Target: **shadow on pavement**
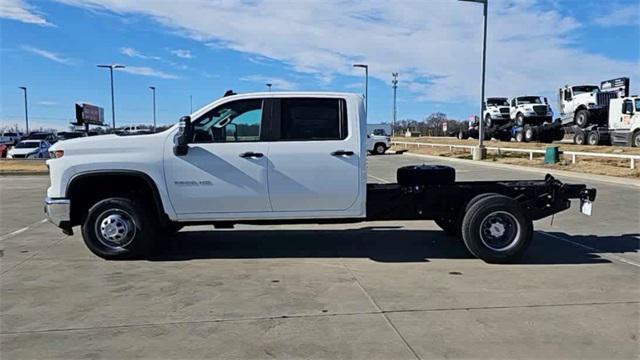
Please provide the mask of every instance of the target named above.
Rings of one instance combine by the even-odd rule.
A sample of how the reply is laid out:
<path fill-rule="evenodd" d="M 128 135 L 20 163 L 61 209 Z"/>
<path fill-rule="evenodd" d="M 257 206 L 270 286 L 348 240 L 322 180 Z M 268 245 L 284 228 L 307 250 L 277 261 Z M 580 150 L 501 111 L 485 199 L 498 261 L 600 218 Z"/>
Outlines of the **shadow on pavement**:
<path fill-rule="evenodd" d="M 431 259 L 472 259 L 473 257 L 467 250 L 462 241 L 446 236 L 442 231 L 424 230 L 406 230 L 383 227 L 340 230 L 331 229 L 305 230 L 227 230 L 205 231 L 183 231 L 177 234 L 155 253 L 151 261 L 178 261 L 196 259 L 243 259 L 266 258 L 367 258 L 379 262 L 427 262 Z M 564 233 L 549 233 L 600 250 L 594 251 L 547 236 L 542 233 L 536 233 L 530 248 L 518 264 L 579 264 L 610 263 L 610 261 L 599 256 L 600 252 L 622 253 L 627 252 L 637 252 L 639 248 L 638 234 L 631 234 L 614 237 L 584 236 L 571 236 Z"/>

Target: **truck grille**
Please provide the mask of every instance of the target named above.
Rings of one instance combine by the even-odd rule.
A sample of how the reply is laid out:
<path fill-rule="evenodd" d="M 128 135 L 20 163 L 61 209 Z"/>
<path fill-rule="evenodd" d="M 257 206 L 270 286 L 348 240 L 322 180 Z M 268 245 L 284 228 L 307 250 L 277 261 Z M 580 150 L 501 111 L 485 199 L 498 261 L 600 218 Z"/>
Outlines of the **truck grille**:
<path fill-rule="evenodd" d="M 547 113 L 547 106 L 545 105 L 537 105 L 533 106 L 533 109 L 537 115 L 546 115 Z"/>
<path fill-rule="evenodd" d="M 597 105 L 607 107 L 609 106 L 609 100 L 613 98 L 617 98 L 617 93 L 615 92 L 599 92 L 601 93 L 597 93 L 597 98 L 596 96 L 597 101 Z"/>
<path fill-rule="evenodd" d="M 500 111 L 500 113 L 505 115 L 509 114 L 510 110 L 507 108 L 501 108 Z"/>

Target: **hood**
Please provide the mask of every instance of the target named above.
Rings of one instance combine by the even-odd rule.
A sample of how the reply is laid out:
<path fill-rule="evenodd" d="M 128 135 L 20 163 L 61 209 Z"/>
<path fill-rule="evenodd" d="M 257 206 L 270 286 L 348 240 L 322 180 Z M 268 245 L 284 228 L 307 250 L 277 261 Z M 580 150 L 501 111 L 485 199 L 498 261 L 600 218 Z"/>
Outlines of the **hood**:
<path fill-rule="evenodd" d="M 596 94 L 594 93 L 582 93 L 577 95 L 576 94 L 573 98 L 574 100 L 578 100 L 579 102 L 594 101 L 595 101 L 596 97 Z"/>
<path fill-rule="evenodd" d="M 9 150 L 9 153 L 13 155 L 25 155 L 38 152 L 39 150 L 39 148 L 13 148 Z"/>
<path fill-rule="evenodd" d="M 162 143 L 163 139 L 167 136 L 168 132 L 155 133 L 157 134 L 141 135 L 119 136 L 114 134 L 92 136 L 60 141 L 56 143 L 49 148 L 50 152 L 61 150 L 65 152 L 65 156 L 77 154 L 85 155 L 92 154 L 112 154 L 136 152 L 143 150 L 158 151 Z"/>

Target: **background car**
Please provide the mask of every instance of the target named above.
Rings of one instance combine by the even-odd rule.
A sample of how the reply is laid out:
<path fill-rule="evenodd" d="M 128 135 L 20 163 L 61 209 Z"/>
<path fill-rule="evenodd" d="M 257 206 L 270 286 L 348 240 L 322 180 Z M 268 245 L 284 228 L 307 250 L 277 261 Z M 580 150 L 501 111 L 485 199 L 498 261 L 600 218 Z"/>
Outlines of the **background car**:
<path fill-rule="evenodd" d="M 50 145 L 47 141 L 41 140 L 23 140 L 13 147 L 8 151 L 7 158 L 27 158 L 31 159 L 38 158 L 48 158 L 49 154 L 48 150 Z"/>
<path fill-rule="evenodd" d="M 14 145 L 21 140 L 22 136 L 20 133 L 14 132 L 3 132 L 0 136 L 0 143 L 10 145 Z"/>
<path fill-rule="evenodd" d="M 67 140 L 75 138 L 84 137 L 88 135 L 84 132 L 78 131 L 71 131 L 69 132 L 59 132 L 57 133 L 57 137 L 58 141 Z"/>
<path fill-rule="evenodd" d="M 32 132 L 27 136 L 26 140 L 41 140 L 45 141 L 50 144 L 53 144 L 58 141 L 57 137 L 54 133 L 50 132 Z"/>

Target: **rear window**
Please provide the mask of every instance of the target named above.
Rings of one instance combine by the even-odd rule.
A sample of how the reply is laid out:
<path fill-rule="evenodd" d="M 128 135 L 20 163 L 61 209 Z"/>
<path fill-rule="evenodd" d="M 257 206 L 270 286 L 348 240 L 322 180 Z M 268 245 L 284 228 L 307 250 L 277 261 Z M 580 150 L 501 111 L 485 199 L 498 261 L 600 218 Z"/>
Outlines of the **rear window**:
<path fill-rule="evenodd" d="M 342 99 L 302 98 L 290 98 L 286 99 L 282 99 L 281 136 L 281 140 L 299 141 L 336 140 L 341 140 L 347 137 L 347 128 L 346 101 Z"/>

